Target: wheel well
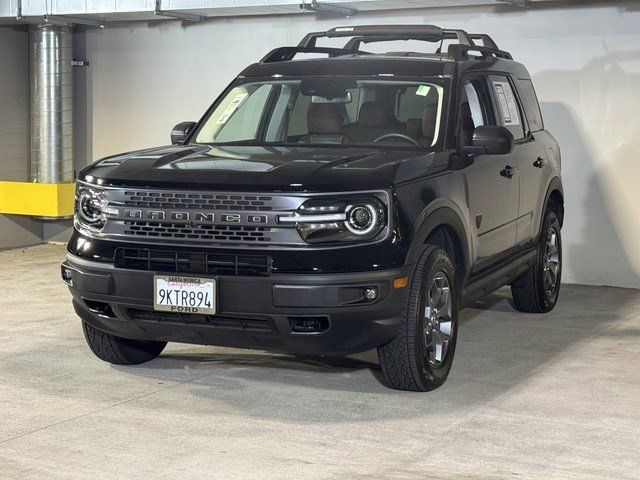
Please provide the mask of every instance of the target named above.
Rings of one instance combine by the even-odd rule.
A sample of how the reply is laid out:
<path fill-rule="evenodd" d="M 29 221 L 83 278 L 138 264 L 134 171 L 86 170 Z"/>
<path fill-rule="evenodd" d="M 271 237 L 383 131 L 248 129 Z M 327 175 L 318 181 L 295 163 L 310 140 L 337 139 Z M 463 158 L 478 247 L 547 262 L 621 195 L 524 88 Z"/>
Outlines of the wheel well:
<path fill-rule="evenodd" d="M 446 251 L 451 259 L 454 266 L 456 277 L 456 282 L 459 289 L 461 287 L 465 273 L 465 266 L 464 255 L 462 247 L 462 243 L 454 229 L 446 225 L 441 225 L 432 231 L 426 239 L 425 244 L 435 245 Z"/>
<path fill-rule="evenodd" d="M 564 202 L 563 197 L 561 192 L 555 189 L 551 194 L 548 201 L 547 208 L 555 212 L 561 225 L 562 227 L 564 215 Z"/>

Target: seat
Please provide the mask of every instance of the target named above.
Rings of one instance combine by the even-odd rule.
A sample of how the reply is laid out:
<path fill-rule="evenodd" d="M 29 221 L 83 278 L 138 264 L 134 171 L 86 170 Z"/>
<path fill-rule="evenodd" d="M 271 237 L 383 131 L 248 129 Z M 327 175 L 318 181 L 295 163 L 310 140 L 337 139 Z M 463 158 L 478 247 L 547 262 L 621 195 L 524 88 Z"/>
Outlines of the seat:
<path fill-rule="evenodd" d="M 381 136 L 390 132 L 388 125 L 388 117 L 383 106 L 376 102 L 371 101 L 363 103 L 360 109 L 356 123 L 344 127 L 343 131 L 347 136 L 351 143 L 369 143 Z"/>
<path fill-rule="evenodd" d="M 426 147 L 431 146 L 436 134 L 436 128 L 438 109 L 438 103 L 431 103 L 426 106 L 422 119 L 411 119 L 407 121 L 406 127 L 409 135 L 418 140 Z"/>
<path fill-rule="evenodd" d="M 311 144 L 322 143 L 333 143 L 342 144 L 347 143 L 347 139 L 341 132 L 343 125 L 343 113 L 337 104 L 315 104 L 311 103 L 307 113 L 307 120 L 308 134 L 302 138 L 301 143 Z"/>
<path fill-rule="evenodd" d="M 363 128 L 376 128 L 380 129 L 387 126 L 387 116 L 383 106 L 375 102 L 371 101 L 362 104 L 358 118 L 358 125 Z"/>

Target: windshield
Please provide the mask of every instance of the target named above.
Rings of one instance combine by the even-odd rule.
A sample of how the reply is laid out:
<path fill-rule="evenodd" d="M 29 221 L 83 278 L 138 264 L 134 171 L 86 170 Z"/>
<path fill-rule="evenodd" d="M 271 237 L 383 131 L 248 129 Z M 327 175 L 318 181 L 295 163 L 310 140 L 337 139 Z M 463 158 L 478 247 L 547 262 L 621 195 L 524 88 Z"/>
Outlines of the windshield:
<path fill-rule="evenodd" d="M 443 87 L 434 83 L 359 79 L 348 77 L 320 77 L 297 80 L 285 80 L 250 82 L 235 86 L 218 103 L 202 124 L 196 136 L 196 142 L 209 144 L 280 145 L 313 145 L 388 146 L 407 148 L 429 148 L 436 144 L 439 136 L 443 98 Z"/>

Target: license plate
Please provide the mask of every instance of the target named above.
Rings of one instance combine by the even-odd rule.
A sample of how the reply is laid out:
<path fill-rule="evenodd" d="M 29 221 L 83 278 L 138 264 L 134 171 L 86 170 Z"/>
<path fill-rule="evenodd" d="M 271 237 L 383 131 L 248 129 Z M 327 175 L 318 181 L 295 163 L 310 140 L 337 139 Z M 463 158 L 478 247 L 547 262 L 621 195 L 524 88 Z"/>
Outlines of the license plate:
<path fill-rule="evenodd" d="M 202 278 L 171 276 L 162 276 L 158 275 L 154 277 L 154 309 L 158 311 L 164 311 L 178 313 L 205 314 L 213 315 L 216 311 L 216 280 L 209 278 Z"/>

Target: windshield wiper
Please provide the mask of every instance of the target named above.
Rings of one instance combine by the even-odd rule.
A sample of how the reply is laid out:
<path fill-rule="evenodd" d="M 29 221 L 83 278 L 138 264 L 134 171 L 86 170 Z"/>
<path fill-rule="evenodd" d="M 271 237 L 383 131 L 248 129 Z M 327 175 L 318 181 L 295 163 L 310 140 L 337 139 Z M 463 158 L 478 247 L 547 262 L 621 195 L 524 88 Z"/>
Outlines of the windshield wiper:
<path fill-rule="evenodd" d="M 206 143 L 207 145 L 218 146 L 272 146 L 278 143 L 274 142 L 271 143 L 267 142 L 263 142 L 255 140 L 244 140 L 242 141 L 222 142 L 218 142 Z"/>

